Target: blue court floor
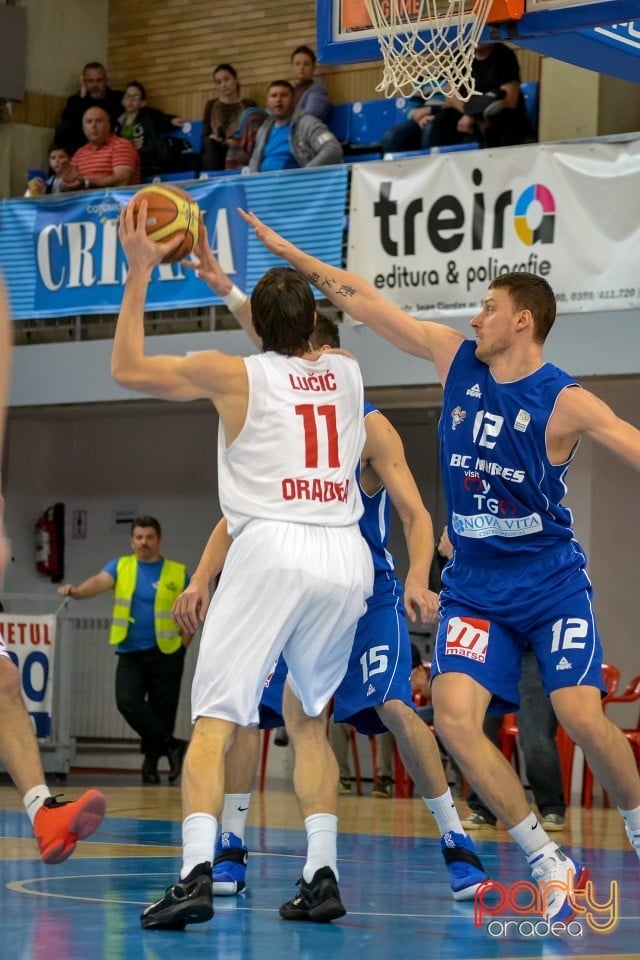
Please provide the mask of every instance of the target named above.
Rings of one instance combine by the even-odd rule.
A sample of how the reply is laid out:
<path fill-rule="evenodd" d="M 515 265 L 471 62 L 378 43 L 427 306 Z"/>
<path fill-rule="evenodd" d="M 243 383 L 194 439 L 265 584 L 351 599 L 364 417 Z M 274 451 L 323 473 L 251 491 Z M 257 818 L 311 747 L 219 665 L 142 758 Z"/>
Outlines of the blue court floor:
<path fill-rule="evenodd" d="M 304 832 L 280 827 L 249 827 L 247 835 L 250 852 L 247 893 L 235 898 L 216 898 L 214 921 L 179 932 L 142 931 L 138 913 L 176 879 L 179 868 L 180 826 L 177 822 L 108 816 L 96 836 L 82 845 L 81 854 L 56 867 L 46 867 L 35 859 L 0 859 L 1 960 L 229 960 L 379 960 L 442 958 L 481 960 L 489 958 L 572 957 L 640 957 L 640 872 L 638 859 L 632 850 L 590 848 L 584 851 L 594 883 L 594 900 L 607 901 L 613 879 L 619 885 L 613 927 L 609 933 L 595 933 L 585 916 L 561 935 L 541 934 L 532 925 L 540 919 L 508 911 L 474 923 L 473 904 L 455 904 L 451 897 L 437 838 L 349 833 L 340 835 L 340 890 L 349 914 L 342 920 L 326 926 L 285 922 L 278 917 L 277 907 L 292 896 L 303 865 Z M 506 886 L 529 878 L 522 856 L 514 845 L 493 832 L 491 839 L 478 838 L 478 849 L 490 874 Z M 24 812 L 0 812 L 0 850 L 14 837 L 33 844 Z M 584 852 L 575 845 L 568 848 L 579 858 Z M 596 919 L 604 920 L 606 911 L 599 910 Z M 132 847 L 138 847 L 139 855 L 131 855 Z"/>

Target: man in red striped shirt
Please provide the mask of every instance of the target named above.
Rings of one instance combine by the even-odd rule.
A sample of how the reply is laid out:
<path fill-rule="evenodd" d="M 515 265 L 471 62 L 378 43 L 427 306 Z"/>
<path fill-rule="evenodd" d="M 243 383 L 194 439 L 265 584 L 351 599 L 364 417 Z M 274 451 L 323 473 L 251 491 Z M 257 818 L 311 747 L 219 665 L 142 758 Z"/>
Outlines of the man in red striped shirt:
<path fill-rule="evenodd" d="M 130 141 L 111 132 L 109 115 L 101 106 L 91 106 L 83 114 L 83 130 L 88 142 L 73 154 L 71 166 L 63 182 L 62 191 L 68 191 L 123 186 L 140 183 L 140 165 L 138 153 Z"/>

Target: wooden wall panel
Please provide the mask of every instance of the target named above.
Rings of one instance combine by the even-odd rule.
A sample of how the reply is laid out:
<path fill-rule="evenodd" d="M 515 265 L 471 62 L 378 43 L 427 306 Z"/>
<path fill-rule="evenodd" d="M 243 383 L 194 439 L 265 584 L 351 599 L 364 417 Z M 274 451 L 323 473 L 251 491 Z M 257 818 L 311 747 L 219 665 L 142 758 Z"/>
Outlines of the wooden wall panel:
<path fill-rule="evenodd" d="M 219 62 L 230 62 L 238 72 L 244 94 L 254 98 L 263 106 L 268 81 L 290 77 L 290 55 L 296 44 L 305 43 L 315 48 L 316 29 L 315 0 L 247 0 L 240 4 L 235 0 L 135 0 L 111 0 L 109 8 L 109 71 L 112 86 L 121 87 L 134 77 L 145 84 L 151 103 L 191 119 L 200 119 L 206 100 L 212 95 L 212 70 Z M 319 71 L 335 103 L 378 98 L 375 87 L 380 77 L 381 66 L 377 63 L 341 67 L 323 66 Z M 521 51 L 519 55 L 524 80 L 538 79 L 538 56 Z"/>

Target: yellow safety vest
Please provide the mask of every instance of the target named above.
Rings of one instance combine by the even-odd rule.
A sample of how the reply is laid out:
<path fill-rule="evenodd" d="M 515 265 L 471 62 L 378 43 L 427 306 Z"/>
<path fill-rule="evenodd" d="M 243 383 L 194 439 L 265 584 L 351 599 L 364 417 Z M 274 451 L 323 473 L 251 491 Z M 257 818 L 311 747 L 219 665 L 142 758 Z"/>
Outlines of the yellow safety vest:
<path fill-rule="evenodd" d="M 171 654 L 177 651 L 182 643 L 182 636 L 171 617 L 170 611 L 174 601 L 184 588 L 186 583 L 186 566 L 164 558 L 154 604 L 155 632 L 157 645 L 163 654 Z M 114 588 L 114 602 L 109 640 L 110 644 L 117 645 L 126 639 L 131 619 L 131 603 L 137 579 L 138 560 L 135 554 L 119 557 L 116 568 L 116 580 Z"/>

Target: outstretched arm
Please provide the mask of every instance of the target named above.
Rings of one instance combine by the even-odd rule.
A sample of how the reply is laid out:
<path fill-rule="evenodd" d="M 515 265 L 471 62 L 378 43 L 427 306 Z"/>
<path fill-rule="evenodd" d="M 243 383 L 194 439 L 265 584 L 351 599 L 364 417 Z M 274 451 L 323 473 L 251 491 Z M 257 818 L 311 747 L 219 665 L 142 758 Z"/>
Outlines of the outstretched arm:
<path fill-rule="evenodd" d="M 223 516 L 212 532 L 189 584 L 176 600 L 171 611 L 174 619 L 180 628 L 193 635 L 199 622 L 204 620 L 210 599 L 209 586 L 213 578 L 221 572 L 227 554 L 233 540 L 228 533 L 226 520 Z"/>
<path fill-rule="evenodd" d="M 147 202 L 142 200 L 135 221 L 133 200 L 123 211 L 120 218 L 119 235 L 129 266 L 124 295 L 117 323 L 111 362 L 111 374 L 120 385 L 164 399 L 183 401 L 206 398 L 216 402 L 222 394 L 238 391 L 246 377 L 242 359 L 211 351 L 181 357 L 161 355 L 149 356 L 145 354 L 144 331 L 144 310 L 147 292 L 152 270 L 161 263 L 165 256 L 177 247 L 183 238 L 182 234 L 162 243 L 155 243 L 148 238 L 145 228 L 146 222 Z"/>
<path fill-rule="evenodd" d="M 265 225 L 253 214 L 239 210 L 240 214 L 255 231 L 256 236 L 275 255 L 285 260 L 298 270 L 332 302 L 355 319 L 368 325 L 377 333 L 405 352 L 434 361 L 441 384 L 445 381 L 451 363 L 464 336 L 453 328 L 428 321 L 418 321 L 382 296 L 373 286 L 353 273 L 330 265 L 304 252 Z"/>
<path fill-rule="evenodd" d="M 366 440 L 362 455 L 364 480 L 367 468 L 371 468 L 388 493 L 402 523 L 409 556 L 409 569 L 405 582 L 404 602 L 408 618 L 415 623 L 419 616 L 422 623 L 437 620 L 439 601 L 438 595 L 428 589 L 429 573 L 434 551 L 434 537 L 431 517 L 423 503 L 413 476 L 407 464 L 401 439 L 394 427 L 380 412 L 367 414 L 365 420 Z"/>
<path fill-rule="evenodd" d="M 547 435 L 548 454 L 552 463 L 560 464 L 566 461 L 582 434 L 586 435 L 603 446 L 634 469 L 640 472 L 640 430 L 618 417 L 606 403 L 587 390 L 571 387 L 564 390 L 559 397 L 554 411 L 550 419 Z"/>
<path fill-rule="evenodd" d="M 195 270 L 198 277 L 204 280 L 217 295 L 221 297 L 238 321 L 240 325 L 257 347 L 262 348 L 261 338 L 257 335 L 251 319 L 251 304 L 249 299 L 233 282 L 220 266 L 210 246 L 204 223 L 201 220 L 198 244 L 195 250 L 197 262 L 188 260 L 181 261 L 183 266 Z"/>
<path fill-rule="evenodd" d="M 78 600 L 91 598 L 105 592 L 113 587 L 115 581 L 113 577 L 105 571 L 100 571 L 99 573 L 87 579 L 78 586 L 67 584 L 63 585 L 58 588 L 58 593 L 62 596 L 67 596 Z"/>

